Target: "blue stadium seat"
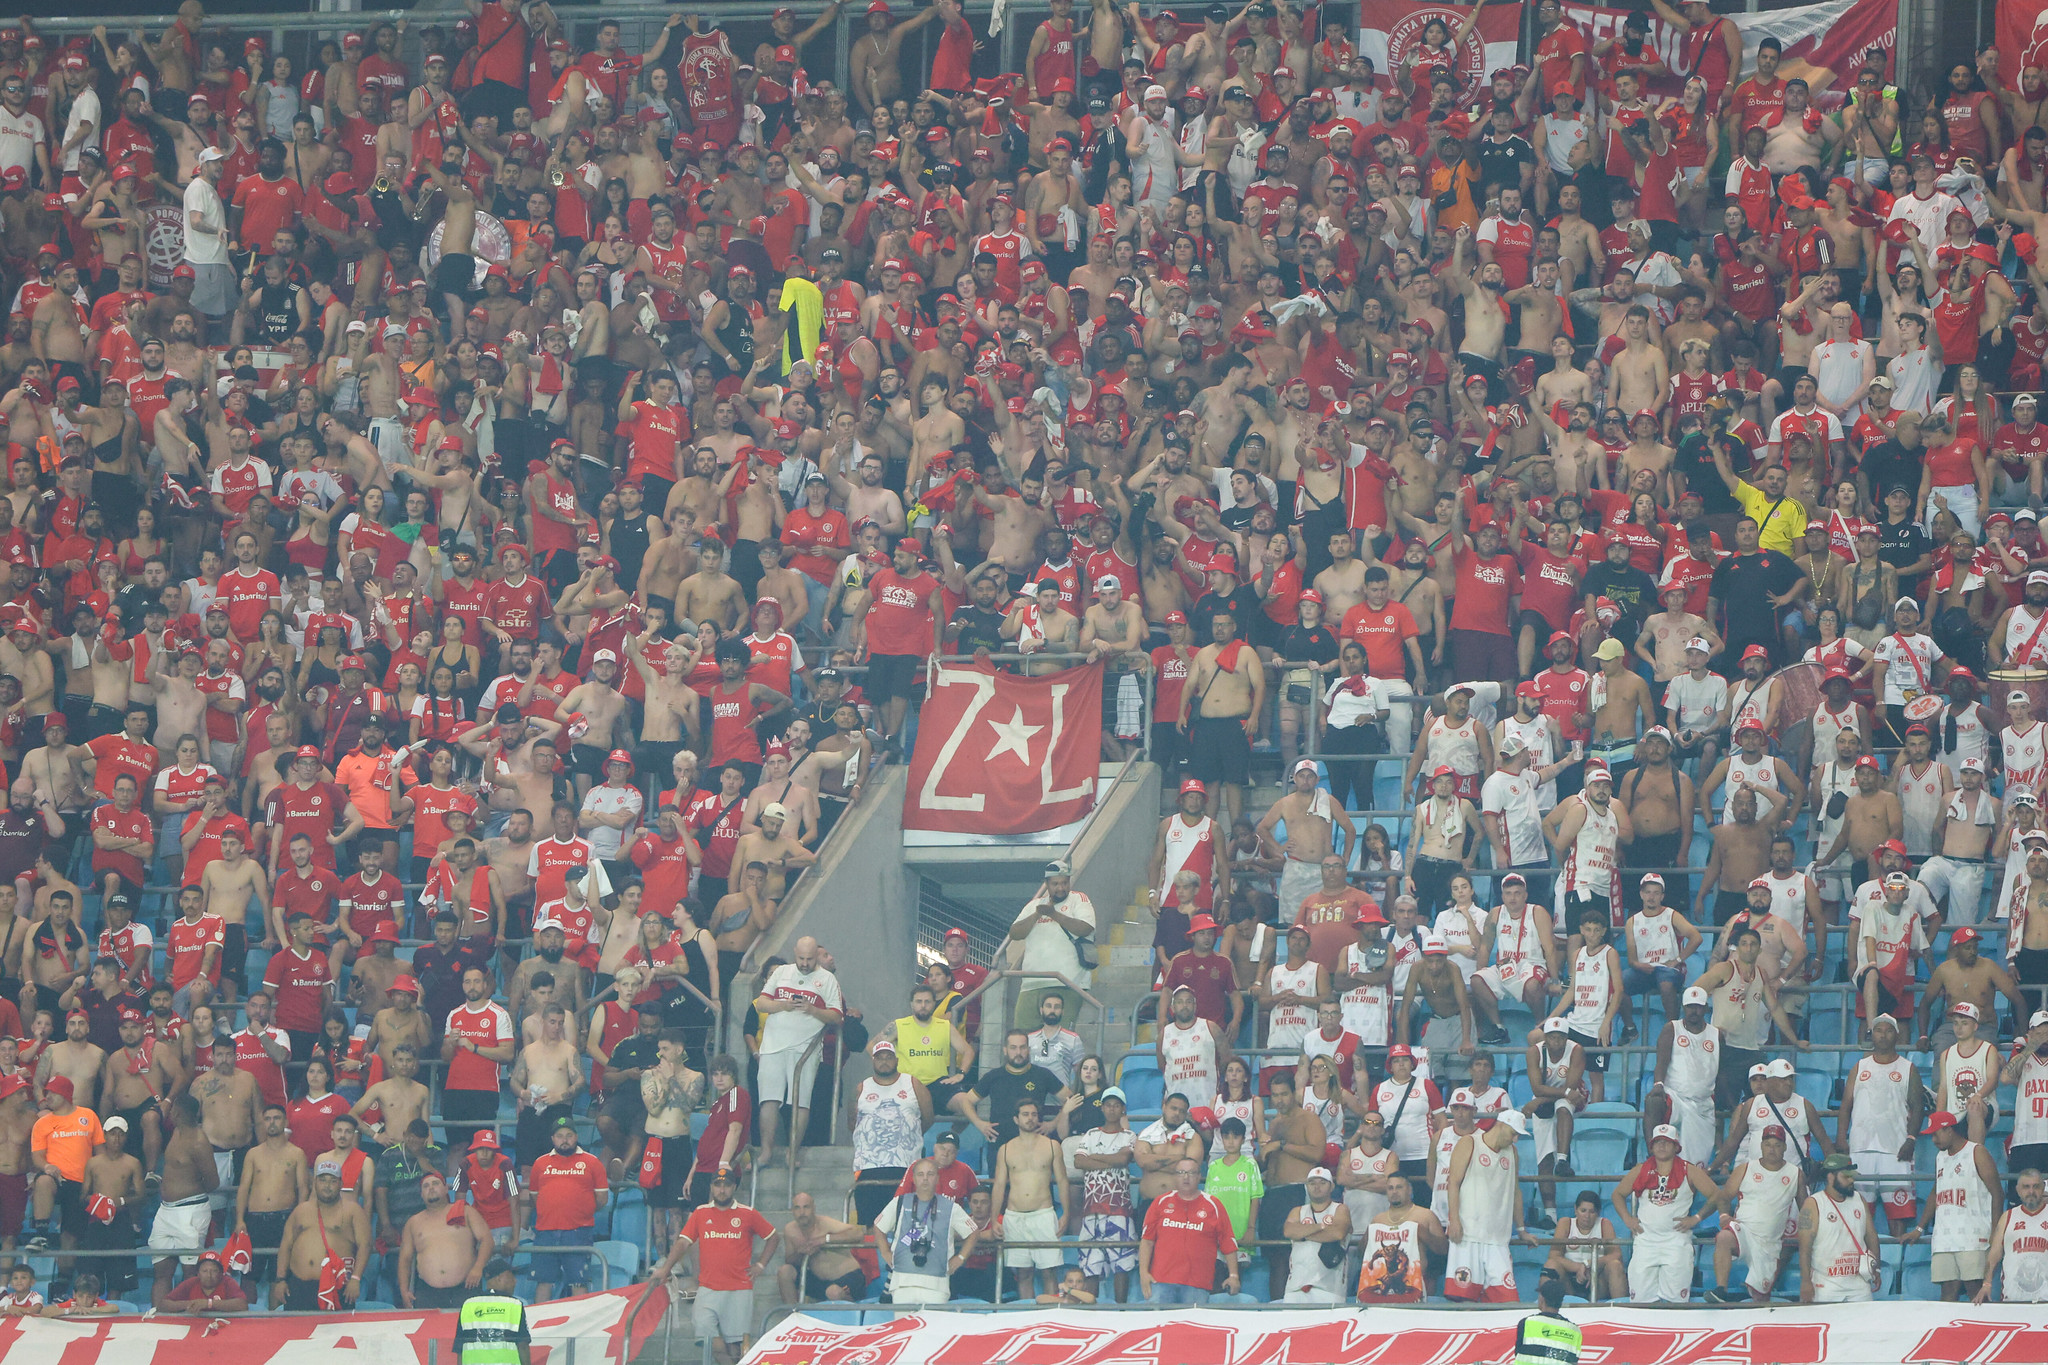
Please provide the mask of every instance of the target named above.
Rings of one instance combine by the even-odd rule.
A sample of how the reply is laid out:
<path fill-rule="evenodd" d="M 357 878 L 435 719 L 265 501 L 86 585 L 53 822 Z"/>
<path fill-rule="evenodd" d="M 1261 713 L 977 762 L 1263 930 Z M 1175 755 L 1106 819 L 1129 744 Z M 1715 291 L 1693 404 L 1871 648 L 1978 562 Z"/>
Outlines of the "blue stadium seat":
<path fill-rule="evenodd" d="M 596 1248 L 603 1258 L 610 1272 L 609 1287 L 616 1288 L 632 1283 L 640 1273 L 644 1241 L 631 1241 L 613 1239 L 596 1242 Z"/>
<path fill-rule="evenodd" d="M 1823 1110 L 1834 1108 L 1833 1092 L 1837 1083 L 1837 1078 L 1825 1072 L 1814 1070 L 1801 1070 L 1795 1073 L 1795 1093 L 1811 1101 L 1814 1106 Z"/>
<path fill-rule="evenodd" d="M 1262 1304 L 1263 1300 L 1248 1293 L 1241 1292 L 1236 1294 L 1212 1294 L 1208 1302 L 1212 1305 L 1257 1305 Z"/>
<path fill-rule="evenodd" d="M 1887 1284 L 1896 1279 L 1900 1287 L 1894 1297 L 1909 1300 L 1936 1300 L 1940 1293 L 1931 1276 L 1931 1251 L 1924 1242 L 1917 1245 L 1901 1248 L 1896 1246 L 1885 1248 L 1888 1263 L 1885 1269 Z M 1905 1255 L 1902 1277 L 1895 1267 L 1898 1263 L 1893 1260 L 1902 1250 Z"/>
<path fill-rule="evenodd" d="M 359 1312 L 397 1312 L 396 1306 L 383 1301 L 359 1300 L 354 1309 Z"/>
<path fill-rule="evenodd" d="M 1582 1119 L 1574 1128 L 1571 1161 L 1574 1170 L 1581 1170 L 1596 1176 L 1618 1175 L 1628 1169 L 1636 1134 L 1632 1125 L 1617 1119 Z"/>
<path fill-rule="evenodd" d="M 1142 1059 L 1145 1064 L 1133 1067 L 1133 1058 L 1127 1057 L 1120 1074 L 1120 1086 L 1125 1091 L 1129 1113 L 1156 1114 L 1162 1109 L 1164 1095 L 1162 1078 L 1151 1058 Z"/>
<path fill-rule="evenodd" d="M 1256 1302 L 1268 1301 L 1270 1285 L 1269 1269 L 1263 1257 L 1255 1253 L 1250 1264 L 1240 1266 L 1240 1289 L 1243 1294 L 1249 1296 Z"/>
<path fill-rule="evenodd" d="M 610 1239 L 637 1247 L 646 1247 L 649 1227 L 648 1211 L 644 1197 L 622 1196 L 610 1205 Z M 640 1196 L 637 1186 L 631 1191 L 630 1196 Z"/>

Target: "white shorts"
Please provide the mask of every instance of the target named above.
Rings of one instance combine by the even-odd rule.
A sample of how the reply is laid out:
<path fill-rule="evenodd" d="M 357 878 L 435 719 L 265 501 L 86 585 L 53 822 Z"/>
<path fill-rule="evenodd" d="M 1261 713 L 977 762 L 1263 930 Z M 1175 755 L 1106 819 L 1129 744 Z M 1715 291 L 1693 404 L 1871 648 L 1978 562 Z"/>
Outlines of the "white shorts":
<path fill-rule="evenodd" d="M 1872 1286 L 1868 1280 L 1855 1276 L 1825 1276 L 1819 1278 L 1814 1288 L 1814 1302 L 1818 1304 L 1833 1303 L 1866 1302 L 1873 1300 Z"/>
<path fill-rule="evenodd" d="M 1512 1251 L 1508 1245 L 1465 1241 L 1450 1243 L 1446 1260 L 1443 1291 L 1445 1297 L 1471 1302 L 1516 1302 L 1519 1298 L 1515 1280 Z"/>
<path fill-rule="evenodd" d="M 1677 1095 L 1667 1091 L 1672 1107 L 1672 1122 L 1680 1132 L 1681 1158 L 1692 1163 L 1706 1163 L 1713 1153 L 1716 1137 L 1716 1115 L 1711 1094 L 1697 1097 Z"/>
<path fill-rule="evenodd" d="M 1065 1258 L 1064 1249 L 1058 1245 L 1060 1218 L 1057 1209 L 1045 1209 L 1005 1213 L 1002 1218 L 1002 1234 L 1004 1243 L 1003 1264 L 1007 1269 L 1057 1269 L 1063 1265 Z M 1011 1249 L 1016 1242 L 1048 1242 L 1056 1245 Z"/>
<path fill-rule="evenodd" d="M 692 1328 L 700 1339 L 742 1342 L 752 1334 L 754 1319 L 754 1295 L 752 1290 L 729 1291 L 711 1290 L 699 1288 L 692 1309 Z"/>
<path fill-rule="evenodd" d="M 1874 186 L 1883 186 L 1889 183 L 1890 164 L 1885 158 L 1869 157 L 1855 158 L 1851 157 L 1845 169 L 1850 171 L 1852 177 L 1860 178 L 1867 183 Z"/>
<path fill-rule="evenodd" d="M 1525 1109 L 1530 1125 L 1538 1164 L 1555 1155 L 1560 1155 L 1557 1145 L 1557 1122 L 1555 1116 L 1543 1117 L 1530 1113 Z M 1576 1112 L 1568 1101 L 1560 1100 L 1555 1103 L 1555 1109 L 1570 1113 Z M 1563 1154 L 1569 1161 L 1569 1152 Z"/>
<path fill-rule="evenodd" d="M 197 1263 L 199 1249 L 205 1248 L 210 1240 L 211 1209 L 209 1196 L 196 1196 L 192 1199 L 173 1204 L 161 1204 L 152 1222 L 149 1239 L 149 1249 L 166 1252 L 190 1250 L 190 1254 L 179 1256 L 181 1263 L 189 1266 Z"/>
<path fill-rule="evenodd" d="M 209 1206 L 214 1212 L 234 1208 L 238 1193 L 238 1182 L 234 1167 L 235 1152 L 215 1149 L 214 1156 L 217 1174 L 217 1187 L 209 1197 Z"/>
<path fill-rule="evenodd" d="M 1772 1229 L 1754 1228 L 1735 1219 L 1731 1225 L 1737 1239 L 1738 1255 L 1747 1268 L 1745 1283 L 1757 1295 L 1768 1295 L 1777 1278 L 1784 1254 L 1784 1230 L 1782 1226 Z"/>
<path fill-rule="evenodd" d="M 1474 982 L 1484 982 L 1497 1000 L 1520 1000 L 1529 984 L 1544 980 L 1548 974 L 1542 964 L 1525 961 L 1507 966 L 1491 966 L 1479 969 L 1471 975 Z"/>
<path fill-rule="evenodd" d="M 1287 857 L 1283 863 L 1276 890 L 1283 924 L 1292 924 L 1307 897 L 1317 894 L 1321 889 L 1320 863 Z"/>
<path fill-rule="evenodd" d="M 1985 876 L 1990 869 L 1987 864 L 1956 862 L 1936 854 L 1921 864 L 1917 877 L 1937 906 L 1945 895 L 1949 901 L 1944 923 L 1956 926 L 1971 926 L 1977 924 Z"/>
<path fill-rule="evenodd" d="M 1863 1193 L 1891 1220 L 1908 1220 L 1918 1217 L 1917 1189 L 1914 1180 L 1914 1162 L 1897 1158 L 1894 1152 L 1866 1150 L 1852 1153 Z"/>
<path fill-rule="evenodd" d="M 1694 1248 L 1691 1239 L 1683 1235 L 1653 1235 L 1636 1238 L 1627 1267 L 1632 1301 L 1636 1303 L 1680 1303 L 1689 1301 L 1695 1266 Z"/>
<path fill-rule="evenodd" d="M 821 1061 L 821 1050 L 811 1050 L 800 1067 L 798 1059 L 806 1057 L 804 1049 L 783 1049 L 773 1053 L 762 1053 L 758 1059 L 758 1091 L 755 1097 L 757 1103 L 778 1103 L 808 1109 Z"/>

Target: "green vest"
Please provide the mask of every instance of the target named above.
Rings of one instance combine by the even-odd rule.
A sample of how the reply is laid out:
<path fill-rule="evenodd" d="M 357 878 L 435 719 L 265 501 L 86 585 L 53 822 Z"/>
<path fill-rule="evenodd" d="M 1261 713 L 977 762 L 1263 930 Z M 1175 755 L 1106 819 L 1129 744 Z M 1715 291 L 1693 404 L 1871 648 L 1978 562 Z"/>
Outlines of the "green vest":
<path fill-rule="evenodd" d="M 1559 1316 L 1536 1314 L 1523 1319 L 1520 1325 L 1513 1365 L 1578 1365 L 1583 1333 L 1576 1325 Z"/>
<path fill-rule="evenodd" d="M 518 1339 L 522 1332 L 524 1303 L 515 1298 L 482 1294 L 469 1297 L 459 1309 L 457 1340 L 460 1352 L 460 1365 L 519 1365 Z"/>

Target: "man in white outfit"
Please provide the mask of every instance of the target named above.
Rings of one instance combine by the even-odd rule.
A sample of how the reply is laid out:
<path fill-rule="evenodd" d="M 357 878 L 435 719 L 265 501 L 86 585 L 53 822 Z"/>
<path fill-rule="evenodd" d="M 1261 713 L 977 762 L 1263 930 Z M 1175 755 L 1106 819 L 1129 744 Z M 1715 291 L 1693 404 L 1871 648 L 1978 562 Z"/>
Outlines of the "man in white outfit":
<path fill-rule="evenodd" d="M 1702 1166 L 1684 1161 L 1679 1154 L 1680 1140 L 1677 1128 L 1665 1123 L 1652 1130 L 1649 1159 L 1623 1176 L 1613 1191 L 1613 1207 L 1634 1240 L 1628 1268 L 1632 1299 L 1635 1303 L 1681 1303 L 1689 1300 L 1695 1262 L 1691 1230 L 1721 1204 L 1721 1195 Z M 1693 1213 L 1694 1193 L 1706 1201 L 1704 1209 Z"/>
<path fill-rule="evenodd" d="M 1992 1231 L 2001 1211 L 2003 1194 L 1996 1164 L 1983 1143 L 1970 1141 L 1957 1115 L 1943 1110 L 1932 1115 L 1921 1135 L 1931 1137 L 1936 1148 L 1934 1196 L 1922 1210 L 1915 1226 L 1900 1237 L 1902 1244 L 1919 1242 L 1932 1223 L 1931 1277 L 1940 1288 L 1942 1302 L 1954 1302 L 1965 1295 L 1975 1298 L 1985 1280 Z"/>

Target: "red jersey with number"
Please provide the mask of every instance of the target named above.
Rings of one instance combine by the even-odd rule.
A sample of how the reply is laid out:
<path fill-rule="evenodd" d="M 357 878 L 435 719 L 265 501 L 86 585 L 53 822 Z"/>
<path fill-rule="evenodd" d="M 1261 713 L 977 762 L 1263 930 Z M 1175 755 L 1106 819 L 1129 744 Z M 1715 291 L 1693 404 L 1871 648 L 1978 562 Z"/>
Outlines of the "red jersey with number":
<path fill-rule="evenodd" d="M 336 784 L 317 780 L 310 788 L 302 788 L 295 782 L 285 782 L 273 790 L 264 804 L 266 824 L 284 833 L 280 853 L 289 860 L 291 839 L 302 832 L 311 840 L 313 863 L 331 869 L 335 867 L 335 848 L 328 843 L 328 836 L 334 831 L 336 819 L 344 810 L 348 801 L 345 792 Z"/>
<path fill-rule="evenodd" d="M 91 830 L 105 830 L 117 837 L 142 840 L 147 848 L 154 848 L 155 829 L 153 820 L 138 806 L 123 815 L 111 803 L 96 808 L 91 817 Z M 143 858 L 133 851 L 101 850 L 95 847 L 92 857 L 92 866 L 95 874 L 112 871 L 138 887 L 147 881 Z"/>

